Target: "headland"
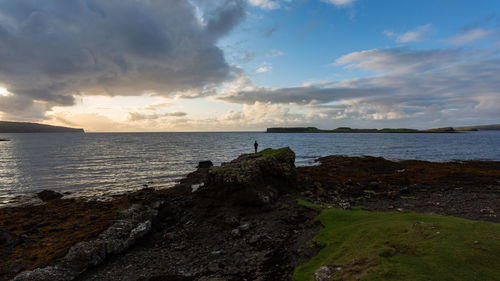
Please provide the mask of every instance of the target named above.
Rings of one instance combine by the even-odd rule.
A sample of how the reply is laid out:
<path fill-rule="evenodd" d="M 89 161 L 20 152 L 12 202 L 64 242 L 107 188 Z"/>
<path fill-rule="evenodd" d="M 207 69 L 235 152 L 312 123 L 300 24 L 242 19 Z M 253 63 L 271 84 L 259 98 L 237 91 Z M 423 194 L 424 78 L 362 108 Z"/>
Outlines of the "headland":
<path fill-rule="evenodd" d="M 80 128 L 73 128 L 58 126 L 54 126 L 36 123 L 22 122 L 16 122 L 0 121 L 0 133 L 61 133 L 73 132 L 84 133 L 84 130 Z"/>

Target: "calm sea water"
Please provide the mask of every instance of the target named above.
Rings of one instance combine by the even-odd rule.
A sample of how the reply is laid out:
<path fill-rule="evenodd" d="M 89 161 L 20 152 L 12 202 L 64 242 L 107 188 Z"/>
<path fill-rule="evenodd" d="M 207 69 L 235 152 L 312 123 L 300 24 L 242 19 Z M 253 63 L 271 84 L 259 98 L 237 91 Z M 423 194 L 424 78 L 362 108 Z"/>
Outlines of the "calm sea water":
<path fill-rule="evenodd" d="M 411 159 L 438 161 L 463 160 L 500 160 L 500 131 L 485 131 L 454 134 L 270 134 L 253 132 L 249 133 L 85 133 L 27 134 L 0 134 L 0 138 L 8 138 L 10 142 L 0 142 L 0 205 L 10 204 L 31 197 L 34 193 L 44 189 L 50 189 L 62 192 L 71 192 L 70 196 L 82 196 L 97 197 L 111 195 L 142 188 L 144 184 L 157 188 L 165 188 L 171 186 L 182 177 L 195 169 L 199 160 L 211 160 L 217 165 L 231 160 L 243 153 L 252 152 L 254 139 L 259 142 L 260 148 L 289 146 L 296 152 L 296 165 L 306 165 L 314 163 L 314 159 L 328 155 L 343 155 L 356 156 L 363 155 L 382 156 L 392 160 Z"/>

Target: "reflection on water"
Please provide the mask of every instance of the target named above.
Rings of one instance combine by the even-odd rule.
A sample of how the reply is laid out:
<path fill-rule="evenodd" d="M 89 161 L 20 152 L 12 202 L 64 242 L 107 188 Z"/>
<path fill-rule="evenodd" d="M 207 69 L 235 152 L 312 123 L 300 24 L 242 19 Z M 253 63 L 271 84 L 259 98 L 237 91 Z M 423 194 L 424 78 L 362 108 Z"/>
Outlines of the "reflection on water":
<path fill-rule="evenodd" d="M 318 157 L 332 154 L 347 155 L 366 155 L 381 156 L 391 159 L 413 159 L 437 161 L 462 160 L 500 160 L 500 132 L 471 132 L 456 134 L 277 134 L 255 133 L 116 133 L 88 134 L 72 133 L 44 134 L 0 134 L 0 138 L 7 138 L 12 140 L 7 142 L 0 142 L 0 204 L 45 189 L 58 190 L 62 192 L 71 192 L 71 196 L 99 196 L 116 194 L 131 190 L 142 188 L 144 184 L 157 188 L 164 188 L 172 185 L 183 176 L 195 169 L 199 160 L 212 160 L 216 165 L 230 160 L 243 153 L 252 153 L 254 140 L 258 141 L 261 148 L 290 146 L 297 154 L 296 165 L 310 165 Z"/>

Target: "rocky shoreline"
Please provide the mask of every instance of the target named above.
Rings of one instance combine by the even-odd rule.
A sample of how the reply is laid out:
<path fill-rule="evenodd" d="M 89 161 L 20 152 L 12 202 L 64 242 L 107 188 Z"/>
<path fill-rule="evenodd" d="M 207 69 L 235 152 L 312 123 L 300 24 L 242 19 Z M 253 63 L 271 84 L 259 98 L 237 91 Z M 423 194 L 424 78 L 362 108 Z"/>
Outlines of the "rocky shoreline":
<path fill-rule="evenodd" d="M 297 205 L 297 198 L 318 204 L 327 203 L 346 209 L 355 206 L 374 211 L 398 211 L 407 210 L 495 222 L 499 223 L 500 189 L 500 162 L 481 162 L 475 161 L 444 163 L 417 161 L 394 162 L 374 157 L 352 157 L 332 156 L 319 158 L 320 166 L 294 167 L 294 152 L 286 148 L 277 150 L 265 150 L 257 154 L 248 154 L 218 167 L 202 167 L 190 174 L 172 189 L 160 190 L 146 189 L 118 197 L 109 202 L 56 198 L 38 206 L 3 208 L 0 217 L 0 280 L 81 280 L 133 280 L 290 280 L 295 267 L 306 262 L 318 253 L 321 247 L 311 241 L 321 226 L 313 221 L 319 212 Z"/>

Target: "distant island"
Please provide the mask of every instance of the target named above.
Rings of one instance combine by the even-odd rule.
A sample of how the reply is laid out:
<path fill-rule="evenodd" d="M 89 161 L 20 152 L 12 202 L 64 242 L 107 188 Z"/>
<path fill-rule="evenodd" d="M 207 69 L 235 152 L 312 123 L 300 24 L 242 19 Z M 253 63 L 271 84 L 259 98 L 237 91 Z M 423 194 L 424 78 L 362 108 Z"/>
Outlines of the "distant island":
<path fill-rule="evenodd" d="M 0 121 L 0 133 L 52 133 L 75 132 L 79 132 L 83 134 L 84 130 L 80 128 L 73 128 L 58 126 L 54 126 L 36 123 L 22 122 L 16 122 Z"/>
<path fill-rule="evenodd" d="M 325 130 L 314 127 L 279 127 L 267 128 L 266 132 L 269 133 L 454 133 L 462 131 L 469 131 L 492 130 L 500 130 L 500 123 L 495 125 L 468 126 L 460 127 L 451 127 L 435 128 L 431 129 L 423 130 L 404 128 L 395 128 L 373 129 L 359 129 L 347 127 L 339 127 L 335 129 L 329 130 Z"/>

